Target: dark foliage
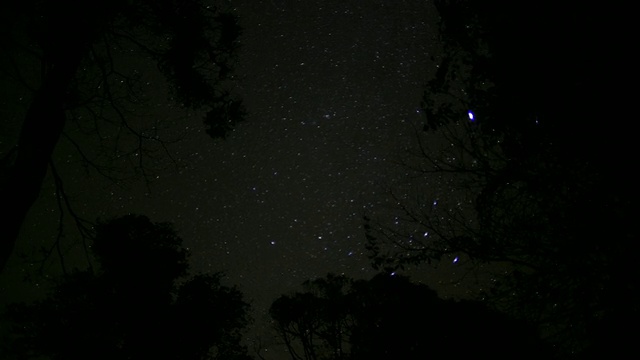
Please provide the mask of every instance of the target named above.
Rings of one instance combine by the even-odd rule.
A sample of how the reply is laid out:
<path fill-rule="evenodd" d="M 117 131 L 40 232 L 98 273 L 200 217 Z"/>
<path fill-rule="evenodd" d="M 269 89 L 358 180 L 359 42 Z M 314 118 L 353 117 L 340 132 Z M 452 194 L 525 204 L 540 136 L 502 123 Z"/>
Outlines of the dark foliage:
<path fill-rule="evenodd" d="M 445 52 L 435 78 L 427 84 L 423 106 L 427 116 L 424 132 L 417 134 L 418 144 L 407 163 L 425 183 L 436 178 L 441 182 L 440 194 L 451 193 L 436 207 L 429 196 L 438 197 L 438 191 L 418 183 L 412 191 L 393 196 L 401 205 L 397 212 L 400 225 L 385 226 L 376 219 L 365 218 L 367 236 L 374 265 L 383 270 L 439 260 L 446 254 L 463 254 L 475 263 L 501 263 L 510 269 L 489 295 L 497 308 L 538 324 L 566 357 L 603 355 L 602 351 L 631 351 L 621 318 L 638 320 L 636 274 L 630 255 L 638 252 L 637 235 L 631 216 L 637 191 L 623 170 L 632 164 L 630 132 L 624 119 L 628 114 L 619 94 L 612 92 L 626 75 L 625 48 L 616 40 L 628 25 L 615 11 L 604 14 L 593 5 L 543 1 L 532 4 L 462 1 L 437 1 L 442 20 L 441 31 Z M 436 136 L 444 136 L 445 150 L 427 143 Z M 475 113 L 470 121 L 468 111 Z"/>
<path fill-rule="evenodd" d="M 220 275 L 200 275 L 186 278 L 187 262 L 186 252 L 181 246 L 181 240 L 167 223 L 153 224 L 147 217 L 130 215 L 99 224 L 93 249 L 100 266 L 98 271 L 78 271 L 62 278 L 47 298 L 32 304 L 12 304 L 4 315 L 13 328 L 10 338 L 3 343 L 2 353 L 6 359 L 35 359 L 43 356 L 53 359 L 230 359 L 250 359 L 244 346 L 240 344 L 241 332 L 248 322 L 247 313 L 248 307 L 238 289 L 220 284 Z"/>
<path fill-rule="evenodd" d="M 536 359 L 550 356 L 549 348 L 538 339 L 532 328 L 490 310 L 480 303 L 447 301 L 439 298 L 434 291 L 425 286 L 412 283 L 406 278 L 399 275 L 380 274 L 367 281 L 363 280 L 355 281 L 331 274 L 326 277 L 304 283 L 307 291 L 279 297 L 272 305 L 271 311 L 278 333 L 288 348 L 292 359 L 409 359 L 440 358 L 467 359 L 471 357 L 483 357 L 495 359 Z"/>

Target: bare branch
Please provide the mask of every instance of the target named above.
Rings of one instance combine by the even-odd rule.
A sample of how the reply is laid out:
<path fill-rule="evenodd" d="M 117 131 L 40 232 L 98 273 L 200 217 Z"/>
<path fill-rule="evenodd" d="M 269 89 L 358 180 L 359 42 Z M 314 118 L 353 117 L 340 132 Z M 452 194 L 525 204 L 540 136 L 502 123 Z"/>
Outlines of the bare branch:
<path fill-rule="evenodd" d="M 81 217 L 75 211 L 69 200 L 68 196 L 64 189 L 63 182 L 52 160 L 50 163 L 50 168 L 53 175 L 56 187 L 56 195 L 58 207 L 60 213 L 59 218 L 59 228 L 58 235 L 56 239 L 55 245 L 59 252 L 60 260 L 64 271 L 63 254 L 59 251 L 60 247 L 60 241 L 62 238 L 64 233 L 62 228 L 64 223 L 64 214 L 65 208 L 74 222 L 79 233 L 82 243 L 84 253 L 90 268 L 93 268 L 87 242 L 93 239 L 94 231 L 93 232 L 94 223 Z"/>

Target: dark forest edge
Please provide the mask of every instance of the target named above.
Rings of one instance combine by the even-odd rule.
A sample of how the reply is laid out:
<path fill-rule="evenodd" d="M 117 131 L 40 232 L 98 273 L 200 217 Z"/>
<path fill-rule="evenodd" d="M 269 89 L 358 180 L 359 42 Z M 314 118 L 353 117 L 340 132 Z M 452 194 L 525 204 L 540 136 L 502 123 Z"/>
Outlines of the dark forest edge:
<path fill-rule="evenodd" d="M 54 359 L 144 359 L 151 358 L 174 359 L 252 359 L 241 337 L 249 322 L 249 307 L 238 288 L 221 284 L 221 273 L 190 275 L 188 269 L 188 251 L 182 247 L 182 240 L 168 223 L 153 223 L 146 216 L 128 215 L 97 224 L 91 248 L 96 265 L 94 269 L 77 270 L 60 278 L 46 298 L 32 303 L 17 303 L 9 306 L 2 319 L 12 329 L 0 348 L 5 359 L 49 358 Z M 532 327 L 491 310 L 479 302 L 442 300 L 427 286 L 413 283 L 401 275 L 380 274 L 369 280 L 353 280 L 343 276 L 329 274 L 325 277 L 304 282 L 303 291 L 283 295 L 273 302 L 270 311 L 275 333 L 287 348 L 292 359 L 415 359 L 433 356 L 464 359 L 474 355 L 482 355 L 497 359 L 528 358 L 532 359 L 549 358 L 550 348 L 540 340 Z"/>
<path fill-rule="evenodd" d="M 18 303 L 9 305 L 2 319 L 11 328 L 0 349 L 4 359 L 26 359 L 43 357 L 53 359 L 210 359 L 251 359 L 241 341 L 242 331 L 249 323 L 248 306 L 238 288 L 221 284 L 222 274 L 188 274 L 188 251 L 182 247 L 182 240 L 168 223 L 152 223 L 146 216 L 128 215 L 97 224 L 91 250 L 97 266 L 92 269 L 76 270 L 58 279 L 47 297 L 32 303 Z"/>
<path fill-rule="evenodd" d="M 91 358 L 106 359 L 159 357 L 165 359 L 254 359 L 241 339 L 250 321 L 248 304 L 236 287 L 222 284 L 222 274 L 189 274 L 188 250 L 182 247 L 182 240 L 169 223 L 153 223 L 146 216 L 127 215 L 97 223 L 91 248 L 95 266 L 86 270 L 77 269 L 57 280 L 48 296 L 33 303 L 12 303 L 2 315 L 3 325 L 10 326 L 9 336 L 0 343 L 2 354 L 8 359 L 50 358 L 55 359 L 84 359 L 91 353 Z M 369 280 L 356 280 L 333 274 L 306 281 L 300 291 L 282 295 L 273 302 L 270 309 L 274 334 L 293 360 L 334 359 L 421 359 L 429 356 L 465 359 L 478 355 L 494 359 L 540 359 L 563 358 L 552 343 L 544 341 L 536 325 L 491 308 L 487 302 L 443 300 L 426 285 L 414 283 L 397 273 L 382 272 Z M 620 348 L 593 348 L 575 358 L 587 358 L 618 352 Z M 266 354 L 257 350 L 255 356 L 267 360 Z M 627 330 L 614 328 L 615 332 Z"/>
<path fill-rule="evenodd" d="M 534 327 L 491 310 L 483 302 L 445 300 L 440 298 L 428 286 L 411 282 L 408 278 L 397 274 L 381 273 L 368 280 L 353 280 L 343 276 L 329 274 L 325 277 L 307 281 L 303 285 L 304 291 L 283 295 L 274 301 L 270 310 L 276 331 L 288 349 L 292 360 L 339 359 L 414 359 L 437 358 L 468 359 L 473 358 L 510 359 L 548 359 L 553 357 L 550 345 L 543 342 L 537 334 Z"/>

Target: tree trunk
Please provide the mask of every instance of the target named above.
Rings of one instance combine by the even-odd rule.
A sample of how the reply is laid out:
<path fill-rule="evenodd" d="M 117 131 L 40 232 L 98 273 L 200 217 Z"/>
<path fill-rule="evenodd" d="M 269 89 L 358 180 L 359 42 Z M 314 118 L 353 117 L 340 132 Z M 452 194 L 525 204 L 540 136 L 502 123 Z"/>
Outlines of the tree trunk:
<path fill-rule="evenodd" d="M 35 94 L 32 102 L 26 114 L 18 142 L 17 151 L 15 162 L 3 170 L 4 174 L 0 180 L 0 226 L 2 233 L 0 240 L 0 272 L 2 271 L 13 251 L 23 223 L 29 210 L 38 198 L 43 182 L 48 170 L 48 163 L 65 125 L 65 102 L 71 82 L 78 68 L 82 58 L 82 53 L 79 48 L 74 51 L 68 51 L 51 66 L 49 71 L 39 90 Z"/>

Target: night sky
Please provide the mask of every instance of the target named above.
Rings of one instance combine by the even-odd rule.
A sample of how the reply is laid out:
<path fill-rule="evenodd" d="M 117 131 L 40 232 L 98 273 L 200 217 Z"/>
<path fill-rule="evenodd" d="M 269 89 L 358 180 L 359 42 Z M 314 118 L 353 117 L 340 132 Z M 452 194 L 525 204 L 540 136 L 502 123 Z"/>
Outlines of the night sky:
<path fill-rule="evenodd" d="M 243 97 L 249 116 L 224 140 L 212 140 L 204 131 L 200 114 L 188 114 L 156 97 L 144 110 L 162 124 L 165 133 L 181 140 L 169 145 L 169 156 L 160 152 L 152 164 L 152 182 L 148 188 L 140 178 L 115 184 L 95 174 L 88 176 L 74 160 L 73 148 L 62 141 L 56 151 L 57 162 L 65 174 L 66 188 L 79 214 L 89 219 L 112 217 L 129 213 L 145 214 L 155 221 L 172 221 L 192 254 L 192 271 L 224 271 L 229 284 L 237 284 L 254 307 L 257 328 L 265 325 L 267 308 L 278 295 L 297 290 L 303 281 L 334 272 L 357 278 L 369 278 L 374 274 L 364 248 L 363 215 L 373 214 L 388 201 L 387 188 L 404 177 L 405 170 L 396 164 L 413 135 L 412 125 L 424 119 L 419 110 L 424 84 L 435 69 L 439 47 L 437 40 L 437 15 L 431 3 L 423 0 L 318 1 L 268 0 L 233 1 L 243 32 L 232 91 Z M 57 226 L 56 206 L 50 181 L 42 191 L 40 201 L 33 207 L 15 253 L 32 251 L 41 242 L 49 242 Z M 454 266 L 444 266 L 437 270 L 421 269 L 417 278 L 449 295 L 461 290 L 447 285 L 456 279 Z M 16 296 L 36 291 L 35 284 L 14 284 L 13 280 L 25 271 L 23 263 L 14 255 L 2 277 L 1 287 Z M 162 83 L 150 74 L 148 88 L 151 93 Z M 79 246 L 69 243 L 67 252 L 74 253 Z M 47 269 L 55 272 L 55 261 Z"/>

